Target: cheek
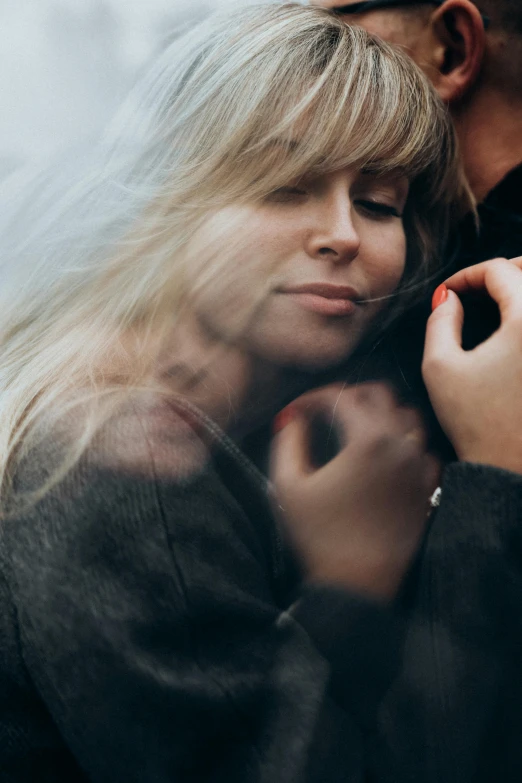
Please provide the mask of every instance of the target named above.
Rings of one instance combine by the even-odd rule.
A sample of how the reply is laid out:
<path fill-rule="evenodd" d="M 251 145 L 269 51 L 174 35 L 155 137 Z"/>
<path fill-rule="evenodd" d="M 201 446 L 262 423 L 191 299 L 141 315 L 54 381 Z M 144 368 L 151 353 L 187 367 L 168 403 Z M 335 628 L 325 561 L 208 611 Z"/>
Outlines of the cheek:
<path fill-rule="evenodd" d="M 296 251 L 302 244 L 303 227 L 298 216 L 288 214 L 282 215 L 281 211 L 260 210 L 250 224 L 249 238 L 252 252 L 267 262 L 271 258 L 276 264 L 278 259 L 283 260 Z"/>
<path fill-rule="evenodd" d="M 397 231 L 383 232 L 374 246 L 371 256 L 372 260 L 368 267 L 368 274 L 372 281 L 372 288 L 376 295 L 385 296 L 393 293 L 397 288 L 404 272 L 406 260 L 406 240 L 404 231 Z"/>
<path fill-rule="evenodd" d="M 258 287 L 264 278 L 269 279 L 271 268 L 275 268 L 293 241 L 287 226 L 282 220 L 272 219 L 261 210 L 250 207 L 230 207 L 219 211 L 206 220 L 204 224 L 195 234 L 185 249 L 187 274 L 189 288 L 206 292 L 209 288 L 214 291 L 226 289 L 230 294 L 242 288 L 247 292 L 254 283 Z"/>
<path fill-rule="evenodd" d="M 277 280 L 280 270 L 295 253 L 298 239 L 289 222 L 275 218 L 269 219 L 254 211 L 249 212 L 245 210 L 242 225 L 237 227 L 235 232 L 225 237 L 225 241 L 217 245 L 213 250 L 215 258 L 204 252 L 196 258 L 192 268 L 196 284 L 194 300 L 196 311 L 213 317 L 222 323 L 244 326 L 266 297 L 268 292 Z"/>

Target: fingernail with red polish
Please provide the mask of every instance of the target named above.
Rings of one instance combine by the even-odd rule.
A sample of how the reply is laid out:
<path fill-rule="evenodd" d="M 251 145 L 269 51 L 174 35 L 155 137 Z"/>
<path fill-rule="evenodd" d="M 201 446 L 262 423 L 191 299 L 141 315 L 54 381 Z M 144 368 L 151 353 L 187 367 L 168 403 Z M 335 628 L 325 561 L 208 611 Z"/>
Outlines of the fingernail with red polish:
<path fill-rule="evenodd" d="M 433 311 L 447 300 L 448 296 L 448 290 L 445 284 L 440 284 L 436 289 L 433 295 L 432 300 L 432 311 Z"/>
<path fill-rule="evenodd" d="M 294 412 L 291 404 L 280 411 L 274 419 L 272 427 L 273 435 L 279 433 L 283 428 L 287 426 L 294 417 Z"/>

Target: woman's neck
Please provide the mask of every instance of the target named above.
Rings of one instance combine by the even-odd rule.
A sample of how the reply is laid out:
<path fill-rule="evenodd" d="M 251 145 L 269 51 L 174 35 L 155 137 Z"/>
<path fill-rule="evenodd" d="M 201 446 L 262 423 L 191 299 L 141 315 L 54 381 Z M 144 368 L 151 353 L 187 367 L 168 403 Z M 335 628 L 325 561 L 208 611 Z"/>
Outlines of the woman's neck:
<path fill-rule="evenodd" d="M 194 324 L 178 324 L 175 329 L 176 339 L 172 347 L 164 351 L 159 363 L 157 377 L 178 393 L 183 395 L 235 438 L 241 438 L 270 420 L 287 401 L 305 388 L 306 383 L 302 375 L 260 360 L 231 345 L 216 342 L 208 337 Z"/>

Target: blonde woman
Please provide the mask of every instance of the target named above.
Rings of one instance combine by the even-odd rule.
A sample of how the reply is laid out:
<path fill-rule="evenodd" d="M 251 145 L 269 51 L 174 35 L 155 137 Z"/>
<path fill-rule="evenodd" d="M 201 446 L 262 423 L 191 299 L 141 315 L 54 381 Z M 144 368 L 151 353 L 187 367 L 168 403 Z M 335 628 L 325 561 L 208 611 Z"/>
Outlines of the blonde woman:
<path fill-rule="evenodd" d="M 394 621 L 387 608 L 422 532 L 434 467 L 418 436 L 418 419 L 378 387 L 354 393 L 353 404 L 390 447 L 374 472 L 358 476 L 357 518 L 349 537 L 361 556 L 350 561 L 348 545 L 338 553 L 344 589 L 323 588 L 320 551 L 303 590 L 270 511 L 266 482 L 236 445 L 242 437 L 271 418 L 288 399 L 316 383 L 317 374 L 344 362 L 361 342 L 386 327 L 395 312 L 417 296 L 434 272 L 451 224 L 467 204 L 446 113 L 414 66 L 400 54 L 320 10 L 292 6 L 255 8 L 214 17 L 171 45 L 122 114 L 122 127 L 82 181 L 66 188 L 41 183 L 39 197 L 20 219 L 14 206 L 3 222 L 5 281 L 0 311 L 0 472 L 2 483 L 0 610 L 0 765 L 2 781 L 304 781 L 363 780 L 362 739 L 395 666 Z M 369 440 L 358 436 L 360 466 L 374 464 Z M 378 561 L 364 560 L 382 534 L 386 541 Z"/>

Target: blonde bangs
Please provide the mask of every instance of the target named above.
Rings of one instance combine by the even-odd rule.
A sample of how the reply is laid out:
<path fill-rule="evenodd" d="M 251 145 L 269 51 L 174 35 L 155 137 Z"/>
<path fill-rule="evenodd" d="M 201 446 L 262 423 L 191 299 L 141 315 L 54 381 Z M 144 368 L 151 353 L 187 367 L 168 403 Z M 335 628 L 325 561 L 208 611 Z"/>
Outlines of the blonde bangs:
<path fill-rule="evenodd" d="M 219 25 L 215 26 L 214 56 L 194 70 L 184 86 L 184 95 L 206 76 L 209 80 L 206 107 L 190 114 L 190 133 L 198 137 L 201 176 L 193 192 L 192 203 L 230 202 L 254 200 L 306 174 L 326 172 L 353 165 L 384 171 L 399 170 L 411 180 L 423 173 L 429 173 L 429 190 L 435 199 L 446 186 L 447 171 L 455 171 L 456 145 L 444 107 L 410 59 L 357 27 L 350 27 L 325 10 L 289 5 L 265 8 L 264 19 L 259 19 L 259 9 L 246 9 L 241 32 L 232 44 L 227 38 L 227 65 L 223 64 Z M 248 26 L 248 11 L 256 21 L 256 26 Z"/>

